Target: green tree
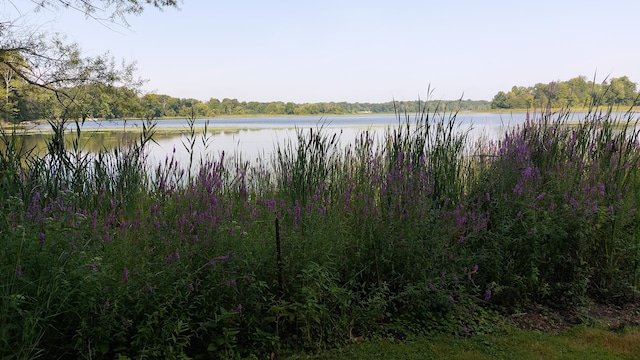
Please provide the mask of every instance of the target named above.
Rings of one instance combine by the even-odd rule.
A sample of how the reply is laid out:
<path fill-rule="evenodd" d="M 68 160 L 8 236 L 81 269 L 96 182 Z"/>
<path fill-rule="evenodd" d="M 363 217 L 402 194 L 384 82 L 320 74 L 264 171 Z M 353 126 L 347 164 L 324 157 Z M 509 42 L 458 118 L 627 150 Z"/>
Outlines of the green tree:
<path fill-rule="evenodd" d="M 72 9 L 84 13 L 88 18 L 101 19 L 127 26 L 126 15 L 138 15 L 148 6 L 160 8 L 177 6 L 177 0 L 40 0 L 32 2 L 11 3 L 11 8 L 16 10 L 16 17 L 0 24 L 0 65 L 13 72 L 11 76 L 20 79 L 29 84 L 57 94 L 56 98 L 60 100 L 62 107 L 74 107 L 56 115 L 60 116 L 81 115 L 77 110 L 81 110 L 83 106 L 77 103 L 79 92 L 82 86 L 97 83 L 113 85 L 119 84 L 134 88 L 140 86 L 141 82 L 132 76 L 135 69 L 134 64 L 123 64 L 119 66 L 108 53 L 92 57 L 83 57 L 78 44 L 66 42 L 62 37 L 33 29 L 31 15 L 41 8 L 53 11 L 60 9 Z M 19 62 L 13 60 L 17 56 L 25 61 Z"/>
<path fill-rule="evenodd" d="M 605 96 L 606 102 L 611 105 L 633 105 L 633 104 L 637 97 L 636 88 L 636 84 L 630 81 L 627 76 L 616 78 L 612 78 L 609 85 L 606 90 L 607 92 Z"/>
<path fill-rule="evenodd" d="M 502 91 L 499 91 L 494 97 L 491 102 L 491 108 L 496 109 L 504 109 L 509 108 L 508 99 L 506 93 Z"/>

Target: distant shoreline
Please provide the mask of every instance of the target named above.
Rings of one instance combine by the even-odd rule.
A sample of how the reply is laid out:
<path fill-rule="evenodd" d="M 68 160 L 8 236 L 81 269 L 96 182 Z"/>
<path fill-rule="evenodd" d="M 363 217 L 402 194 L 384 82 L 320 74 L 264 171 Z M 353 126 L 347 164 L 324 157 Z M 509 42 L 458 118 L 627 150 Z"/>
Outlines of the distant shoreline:
<path fill-rule="evenodd" d="M 374 115 L 394 115 L 397 113 L 389 112 L 373 112 L 369 113 L 341 114 L 306 114 L 302 115 L 288 114 L 246 114 L 220 115 L 213 117 L 196 117 L 196 121 L 206 119 L 213 120 L 209 126 L 210 130 L 229 130 L 229 127 L 215 127 L 215 120 L 253 118 L 261 118 L 265 117 L 272 118 L 305 117 L 316 117 L 320 119 L 333 116 L 343 116 L 364 117 Z M 533 115 L 549 111 L 556 113 L 564 111 L 571 113 L 608 111 L 623 113 L 629 112 L 633 113 L 640 110 L 639 106 L 614 109 L 616 108 L 605 107 L 591 108 L 579 108 L 565 109 L 561 108 L 543 109 L 490 109 L 470 111 L 459 111 L 454 113 L 465 114 L 474 114 L 491 113 L 504 114 L 529 113 Z M 15 126 L 16 131 L 27 132 L 35 132 L 30 128 L 47 124 L 48 120 L 34 120 L 22 122 L 17 124 L 4 122 L 0 119 L 0 129 L 5 133 L 12 130 Z M 172 127 L 162 127 L 161 122 L 169 120 L 187 120 L 186 116 L 177 116 L 173 117 L 163 117 L 150 120 L 156 123 L 156 131 L 168 131 L 185 130 Z M 123 119 L 93 119 L 88 121 L 95 121 L 102 122 Z M 143 121 L 146 119 L 138 118 L 129 118 L 125 121 Z M 115 131 L 112 129 L 93 129 L 90 131 Z M 455 112 L 441 111 L 437 112 L 441 114 L 451 114 Z M 135 128 L 128 128 L 129 131 L 139 131 Z M 72 125 L 75 121 L 71 120 L 67 122 Z M 415 112 L 406 112 L 411 116 Z M 405 113 L 398 113 L 399 116 L 404 116 Z"/>

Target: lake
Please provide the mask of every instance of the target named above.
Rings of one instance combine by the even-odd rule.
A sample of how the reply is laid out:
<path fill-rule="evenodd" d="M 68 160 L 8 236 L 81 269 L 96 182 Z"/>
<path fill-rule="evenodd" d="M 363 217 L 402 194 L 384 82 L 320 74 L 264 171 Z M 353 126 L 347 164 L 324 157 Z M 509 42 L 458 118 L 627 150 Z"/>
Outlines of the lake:
<path fill-rule="evenodd" d="M 376 138 L 382 138 L 387 130 L 398 126 L 398 116 L 391 114 L 364 114 L 363 115 L 297 116 L 196 119 L 194 125 L 197 134 L 194 146 L 194 161 L 199 160 L 202 155 L 217 155 L 223 151 L 228 155 L 240 155 L 244 160 L 254 161 L 258 158 L 268 159 L 276 146 L 290 140 L 295 145 L 297 131 L 321 128 L 328 136 L 339 135 L 341 144 L 345 145 L 352 142 L 361 132 L 368 131 Z M 84 151 L 96 152 L 102 149 L 109 149 L 138 137 L 144 121 L 140 120 L 111 120 L 101 121 L 87 120 L 82 127 L 83 138 L 80 145 Z M 187 119 L 155 120 L 157 130 L 154 141 L 149 147 L 149 164 L 156 164 L 172 154 L 182 165 L 189 162 L 188 137 L 189 126 Z M 466 113 L 456 115 L 455 123 L 460 131 L 469 131 L 469 135 L 473 140 L 482 137 L 496 139 L 501 138 L 507 127 L 521 124 L 528 118 L 526 113 Z M 25 138 L 28 147 L 34 146 L 42 150 L 50 125 L 38 125 Z M 204 125 L 208 123 L 207 142 L 208 146 L 205 150 L 202 136 Z M 573 113 L 570 120 L 579 121 L 585 114 Z M 415 114 L 408 114 L 412 123 L 415 119 Z M 75 125 L 71 124 L 68 129 L 75 129 Z M 530 118 L 538 118 L 538 115 L 532 114 Z M 404 123 L 405 114 L 400 117 Z M 443 118 L 448 119 L 450 115 L 446 114 Z"/>

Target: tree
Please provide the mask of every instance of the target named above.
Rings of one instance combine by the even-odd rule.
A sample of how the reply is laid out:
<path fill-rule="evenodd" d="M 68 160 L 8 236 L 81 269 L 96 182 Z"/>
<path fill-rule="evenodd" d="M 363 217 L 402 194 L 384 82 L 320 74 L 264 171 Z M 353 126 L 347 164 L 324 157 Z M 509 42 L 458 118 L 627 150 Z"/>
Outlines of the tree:
<path fill-rule="evenodd" d="M 491 108 L 495 108 L 500 109 L 509 108 L 508 100 L 507 95 L 503 91 L 499 91 L 494 97 L 491 102 Z"/>
<path fill-rule="evenodd" d="M 608 87 L 606 90 L 607 94 L 605 95 L 605 99 L 607 99 L 607 103 L 613 105 L 633 105 L 634 101 L 637 97 L 636 90 L 636 84 L 630 81 L 627 76 L 616 78 L 612 78 Z"/>
<path fill-rule="evenodd" d="M 20 16 L 0 23 L 0 66 L 10 72 L 12 78 L 18 78 L 29 84 L 52 92 L 64 107 L 76 105 L 79 93 L 69 92 L 70 89 L 89 84 L 123 85 L 133 88 L 138 88 L 142 81 L 133 78 L 134 64 L 117 64 L 108 53 L 92 57 L 83 57 L 79 45 L 75 43 L 67 43 L 65 39 L 55 34 L 52 35 L 33 29 L 28 15 L 42 9 L 56 10 L 67 9 L 84 13 L 86 17 L 100 22 L 127 25 L 126 16 L 139 14 L 148 6 L 160 9 L 167 7 L 177 7 L 177 0 L 34 0 L 28 4 L 35 7 L 30 9 L 18 8 L 27 6 L 22 3 L 18 5 L 11 2 L 8 6 L 15 8 Z M 64 116 L 70 114 L 58 114 Z"/>

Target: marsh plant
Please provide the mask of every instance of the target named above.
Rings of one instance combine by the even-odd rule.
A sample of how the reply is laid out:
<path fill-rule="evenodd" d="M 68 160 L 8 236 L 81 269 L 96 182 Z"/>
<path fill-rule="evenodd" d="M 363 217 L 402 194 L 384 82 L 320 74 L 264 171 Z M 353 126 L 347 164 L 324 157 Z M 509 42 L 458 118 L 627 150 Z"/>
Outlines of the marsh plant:
<path fill-rule="evenodd" d="M 633 114 L 614 119 L 611 112 L 590 112 L 578 123 L 569 123 L 567 113 L 541 113 L 522 125 L 507 130 L 498 141 L 472 141 L 456 121 L 456 114 L 435 110 L 414 115 L 398 114 L 398 126 L 377 139 L 366 130 L 344 147 L 339 136 L 322 127 L 298 130 L 296 140 L 278 147 L 271 158 L 255 164 L 220 153 L 181 165 L 170 155 L 161 164 L 147 164 L 144 149 L 152 139 L 154 124 L 148 123 L 138 140 L 111 151 L 85 152 L 76 141 L 69 147 L 63 140 L 65 128 L 54 124 L 47 153 L 39 157 L 20 147 L 15 134 L 4 133 L 0 157 L 0 232 L 3 244 L 0 253 L 0 353 L 3 358 L 239 358 L 253 355 L 262 358 L 298 350 L 316 350 L 375 335 L 405 336 L 411 333 L 447 332 L 462 335 L 490 332 L 494 309 L 516 308 L 539 302 L 578 308 L 590 301 L 621 302 L 636 300 L 639 282 L 637 205 L 640 201 L 638 134 Z M 276 263 L 276 231 L 280 238 L 279 267 Z M 193 150 L 194 133 L 184 144 Z"/>

